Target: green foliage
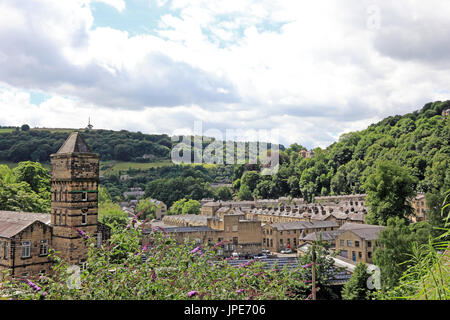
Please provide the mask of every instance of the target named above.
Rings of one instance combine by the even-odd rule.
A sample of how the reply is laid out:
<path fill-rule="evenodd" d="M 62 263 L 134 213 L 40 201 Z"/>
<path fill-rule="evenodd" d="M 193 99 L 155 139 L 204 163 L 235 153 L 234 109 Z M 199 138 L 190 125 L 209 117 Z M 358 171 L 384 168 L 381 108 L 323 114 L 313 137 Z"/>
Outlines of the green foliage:
<path fill-rule="evenodd" d="M 409 266 L 408 260 L 411 253 L 413 244 L 421 245 L 428 242 L 432 228 L 430 224 L 426 222 L 421 222 L 408 225 L 404 219 L 397 217 L 388 219 L 386 228 L 380 232 L 377 242 L 377 247 L 374 253 L 374 263 L 381 268 L 381 284 L 383 290 L 388 290 L 396 286 L 401 275 Z"/>
<path fill-rule="evenodd" d="M 313 249 L 315 253 L 315 270 L 316 288 L 318 288 L 316 295 L 317 299 L 321 300 L 324 299 L 330 300 L 338 298 L 335 292 L 332 291 L 331 281 L 334 277 L 336 272 L 343 270 L 334 266 L 334 259 L 332 258 L 334 254 L 330 254 L 328 244 L 317 240 L 312 247 L 303 255 L 299 257 L 299 264 L 303 266 L 309 266 L 313 263 L 312 256 Z M 306 279 L 308 283 L 312 280 L 312 267 L 301 268 L 299 272 L 302 279 Z"/>
<path fill-rule="evenodd" d="M 182 198 L 174 203 L 170 209 L 169 211 L 171 215 L 172 214 L 176 215 L 183 214 L 198 214 L 200 211 L 201 204 L 197 201 L 192 199 L 188 200 L 184 198 Z"/>
<path fill-rule="evenodd" d="M 182 214 L 199 214 L 201 205 L 199 201 L 190 199 L 191 200 L 188 200 L 184 203 L 182 211 Z"/>
<path fill-rule="evenodd" d="M 247 200 L 253 200 L 253 196 L 251 190 L 250 192 L 250 187 L 247 185 L 241 185 L 239 191 L 237 195 L 239 199 L 244 201 Z"/>
<path fill-rule="evenodd" d="M 371 295 L 371 291 L 372 290 L 368 289 L 367 282 L 370 276 L 370 274 L 365 263 L 358 263 L 350 279 L 344 286 L 341 293 L 344 300 L 369 300 Z"/>
<path fill-rule="evenodd" d="M 47 170 L 38 163 L 24 162 L 19 164 L 13 171 L 4 165 L 0 165 L 0 210 L 22 211 L 29 212 L 36 212 L 49 213 L 51 205 L 50 192 L 50 176 Z"/>
<path fill-rule="evenodd" d="M 314 149 L 315 155 L 311 158 L 304 159 L 298 155 L 298 150 L 304 147 L 294 144 L 279 154 L 283 158 L 278 173 L 269 179 L 261 177 L 256 180 L 256 175 L 252 174 L 252 182 L 258 180 L 255 189 L 250 185 L 250 190 L 255 196 L 277 198 L 281 196 L 302 197 L 308 201 L 313 201 L 314 196 L 322 195 L 358 193 L 367 192 L 364 188 L 367 179 L 375 170 L 377 163 L 390 161 L 403 168 L 414 181 L 413 186 L 415 192 L 435 193 L 442 199 L 443 192 L 450 187 L 450 118 L 445 119 L 441 116 L 442 110 L 450 108 L 450 101 L 441 102 L 437 101 L 424 106 L 422 110 L 401 116 L 389 117 L 361 131 L 343 134 L 338 141 L 323 150 L 319 148 Z M 240 165 L 235 167 L 233 175 L 233 188 L 238 191 L 246 172 L 256 170 Z"/>
<path fill-rule="evenodd" d="M 412 243 L 410 258 L 406 263 L 408 266 L 399 280 L 398 286 L 387 291 L 381 291 L 377 296 L 381 299 L 397 299 L 420 300 L 450 300 L 450 266 L 448 262 L 450 258 L 450 254 L 449 250 L 450 246 L 450 212 L 444 213 L 450 206 L 450 202 L 448 200 L 450 196 L 450 189 L 445 193 L 447 195 L 442 204 L 441 217 L 444 223 L 443 233 L 439 236 L 429 240 L 427 243 L 422 244 Z"/>
<path fill-rule="evenodd" d="M 110 201 L 105 202 L 99 203 L 99 218 L 98 216 L 99 221 L 111 227 L 115 226 L 115 225 L 119 226 L 124 227 L 128 224 L 128 218 L 126 213 L 120 209 L 119 205 Z"/>
<path fill-rule="evenodd" d="M 47 169 L 43 168 L 41 164 L 36 162 L 26 161 L 18 164 L 18 166 L 13 169 L 13 172 L 16 177 L 18 182 L 24 182 L 28 183 L 33 191 L 40 194 L 46 192 L 50 192 L 50 174 Z"/>
<path fill-rule="evenodd" d="M 155 219 L 156 217 L 157 206 L 156 204 L 152 202 L 150 198 L 147 198 L 139 200 L 138 204 L 136 208 L 136 212 L 140 214 L 138 218 L 144 220 L 146 219 L 150 219 L 148 220 Z"/>
<path fill-rule="evenodd" d="M 170 206 L 169 214 L 178 215 L 182 214 L 183 209 L 185 202 L 186 204 L 187 199 L 183 198 L 182 199 L 175 201 L 171 207 Z"/>
<path fill-rule="evenodd" d="M 369 207 L 369 213 L 367 217 L 367 223 L 372 224 L 386 225 L 388 219 L 395 216 L 400 217 L 407 217 L 414 211 L 408 201 L 415 195 L 415 187 L 416 180 L 408 174 L 406 170 L 393 162 L 385 161 L 380 161 L 377 166 L 374 173 L 369 176 L 364 186 L 367 193 L 367 203 Z"/>
<path fill-rule="evenodd" d="M 232 200 L 233 194 L 232 196 L 232 192 L 230 188 L 225 186 L 221 186 L 220 188 L 219 186 L 215 192 L 215 199 L 221 200 L 224 201 Z"/>
<path fill-rule="evenodd" d="M 32 278 L 32 282 L 39 287 L 39 291 L 18 279 L 11 279 L 8 283 L 4 280 L 0 285 L 2 295 L 15 296 L 19 299 L 80 300 L 123 300 L 127 299 L 158 300 L 178 300 L 193 299 L 235 300 L 260 299 L 267 300 L 306 299 L 310 295 L 311 285 L 308 278 L 307 266 L 290 269 L 264 269 L 264 262 L 258 261 L 235 267 L 216 255 L 217 247 L 199 247 L 194 250 L 195 245 L 189 241 L 180 245 L 157 229 L 143 238 L 141 229 L 129 228 L 114 228 L 109 244 L 99 248 L 95 248 L 95 239 L 89 238 L 85 243 L 90 247 L 85 269 L 81 271 L 78 289 L 68 287 L 68 283 L 76 283 L 67 263 L 58 257 L 56 253 L 52 253 L 56 263 L 53 274 L 48 277 Z"/>
<path fill-rule="evenodd" d="M 111 227 L 119 226 L 124 228 L 128 222 L 128 218 L 126 213 L 120 209 L 119 204 L 113 202 L 106 188 L 99 186 L 98 195 L 98 217 L 99 221 Z"/>

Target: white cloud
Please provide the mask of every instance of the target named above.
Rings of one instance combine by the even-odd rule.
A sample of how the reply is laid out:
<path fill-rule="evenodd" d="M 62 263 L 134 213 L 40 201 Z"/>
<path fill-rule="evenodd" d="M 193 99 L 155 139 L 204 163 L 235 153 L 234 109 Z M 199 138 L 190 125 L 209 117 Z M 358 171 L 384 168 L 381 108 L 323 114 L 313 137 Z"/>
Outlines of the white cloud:
<path fill-rule="evenodd" d="M 17 0 L 1 2 L 0 7 L 0 80 L 18 89 L 16 98 L 9 97 L 10 104 L 1 104 L 11 119 L 21 122 L 12 111 L 21 100 L 24 104 L 19 114 L 26 117 L 36 114 L 35 123 L 43 123 L 39 116 L 60 123 L 75 121 L 74 114 L 54 112 L 57 103 L 85 114 L 92 110 L 102 116 L 98 123 L 107 127 L 170 133 L 174 128 L 192 128 L 194 119 L 201 119 L 209 126 L 221 129 L 240 127 L 255 129 L 278 127 L 285 143 L 298 142 L 311 147 L 330 144 L 339 133 L 363 128 L 368 124 L 389 115 L 410 112 L 433 100 L 445 100 L 450 78 L 450 63 L 448 42 L 450 5 L 440 1 L 425 2 L 406 0 L 391 3 L 353 0 L 334 2 L 231 0 L 227 1 L 193 0 L 156 1 L 157 5 L 166 7 L 153 34 L 132 36 L 127 32 L 108 27 L 93 28 L 93 17 L 87 1 L 76 0 L 63 3 L 45 0 L 33 2 Z M 28 112 L 34 108 L 24 96 L 29 89 L 37 89 L 53 94 L 53 98 L 40 105 L 38 113 Z M 121 12 L 127 9 L 124 1 L 103 0 Z M 373 17 L 373 7 L 379 14 L 379 28 L 369 28 L 368 23 Z M 74 98 L 61 100 L 65 94 Z"/>
<path fill-rule="evenodd" d="M 124 0 L 93 0 L 93 2 L 101 2 L 109 5 L 115 8 L 117 11 L 121 12 L 126 9 L 126 4 Z"/>

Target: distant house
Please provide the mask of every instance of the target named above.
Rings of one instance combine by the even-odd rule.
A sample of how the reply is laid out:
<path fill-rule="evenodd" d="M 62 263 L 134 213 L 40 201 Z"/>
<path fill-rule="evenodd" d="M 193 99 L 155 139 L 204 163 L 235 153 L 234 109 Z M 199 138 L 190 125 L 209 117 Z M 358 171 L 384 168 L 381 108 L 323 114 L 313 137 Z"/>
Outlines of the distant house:
<path fill-rule="evenodd" d="M 136 199 L 138 200 L 144 197 L 145 195 L 145 191 L 144 191 L 140 188 L 131 188 L 130 191 L 124 192 L 123 195 L 125 199 Z"/>
<path fill-rule="evenodd" d="M 449 116 L 450 114 L 450 108 L 447 109 L 442 111 L 442 116 L 445 118 Z"/>
<path fill-rule="evenodd" d="M 352 223 L 346 223 L 338 229 L 340 232 L 335 239 L 335 249 L 340 256 L 350 260 L 354 263 L 362 262 L 367 263 L 373 263 L 373 253 L 377 243 L 378 235 L 385 227 L 376 225 L 372 225 Z"/>
<path fill-rule="evenodd" d="M 312 150 L 308 151 L 305 149 L 303 149 L 299 151 L 299 155 L 304 158 L 309 158 L 314 156 L 314 151 Z"/>
<path fill-rule="evenodd" d="M 127 181 L 131 179 L 131 176 L 127 175 L 121 175 L 120 178 L 121 181 Z"/>
<path fill-rule="evenodd" d="M 415 222 L 426 221 L 427 219 L 426 215 L 428 210 L 428 207 L 426 202 L 426 198 L 424 193 L 418 193 L 416 197 L 411 200 L 411 204 L 414 211 L 414 212 L 410 217 L 410 221 Z"/>
<path fill-rule="evenodd" d="M 287 222 L 268 224 L 263 225 L 263 241 L 262 246 L 266 249 L 278 252 L 287 248 L 296 249 L 299 243 L 298 240 L 313 232 L 326 231 L 331 231 L 337 229 L 339 226 L 337 222 L 333 221 L 297 221 L 293 222 Z"/>

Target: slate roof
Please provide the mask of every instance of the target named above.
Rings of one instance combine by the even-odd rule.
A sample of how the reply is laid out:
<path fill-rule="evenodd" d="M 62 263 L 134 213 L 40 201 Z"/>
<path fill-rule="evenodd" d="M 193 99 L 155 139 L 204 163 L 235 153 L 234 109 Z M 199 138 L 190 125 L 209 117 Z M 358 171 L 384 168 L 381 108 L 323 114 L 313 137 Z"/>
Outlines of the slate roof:
<path fill-rule="evenodd" d="M 295 221 L 293 222 L 287 222 L 270 224 L 270 226 L 279 230 L 279 231 L 286 230 L 306 229 L 317 228 L 337 227 L 340 225 L 334 221 L 310 221 L 312 222 L 304 221 Z"/>
<path fill-rule="evenodd" d="M 67 139 L 58 151 L 57 154 L 76 153 L 93 153 L 92 149 L 88 146 L 84 140 L 78 132 L 73 132 Z"/>
<path fill-rule="evenodd" d="M 165 230 L 166 232 L 171 233 L 179 233 L 196 232 L 215 231 L 221 231 L 219 230 L 215 230 L 209 227 L 205 226 L 188 226 L 186 227 L 166 227 Z"/>
<path fill-rule="evenodd" d="M 14 236 L 23 230 L 37 221 L 39 221 L 45 224 L 50 225 L 51 219 L 51 214 L 37 213 L 18 212 L 8 211 L 0 211 L 0 237 L 9 238 Z"/>
<path fill-rule="evenodd" d="M 330 231 L 314 232 L 309 234 L 302 238 L 301 239 L 305 241 L 314 241 L 319 239 L 319 235 L 321 234 L 321 239 L 324 241 L 328 241 L 335 240 L 337 236 L 343 232 L 344 231 L 337 230 L 333 230 L 335 231 Z"/>
<path fill-rule="evenodd" d="M 350 231 L 352 232 L 361 238 L 367 240 L 376 240 L 378 237 L 379 232 L 383 230 L 385 228 L 384 226 L 372 225 L 365 224 L 349 223 L 345 223 L 345 224 L 341 226 L 338 230 L 343 231 Z"/>

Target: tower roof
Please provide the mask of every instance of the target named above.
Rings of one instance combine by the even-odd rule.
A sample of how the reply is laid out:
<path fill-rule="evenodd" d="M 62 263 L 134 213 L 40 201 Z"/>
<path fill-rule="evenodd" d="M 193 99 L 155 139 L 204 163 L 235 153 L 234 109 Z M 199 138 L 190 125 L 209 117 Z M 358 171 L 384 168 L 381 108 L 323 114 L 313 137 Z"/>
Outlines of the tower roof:
<path fill-rule="evenodd" d="M 74 153 L 92 153 L 92 151 L 78 132 L 73 132 L 67 139 L 58 151 L 57 154 Z"/>

